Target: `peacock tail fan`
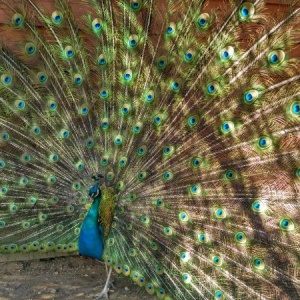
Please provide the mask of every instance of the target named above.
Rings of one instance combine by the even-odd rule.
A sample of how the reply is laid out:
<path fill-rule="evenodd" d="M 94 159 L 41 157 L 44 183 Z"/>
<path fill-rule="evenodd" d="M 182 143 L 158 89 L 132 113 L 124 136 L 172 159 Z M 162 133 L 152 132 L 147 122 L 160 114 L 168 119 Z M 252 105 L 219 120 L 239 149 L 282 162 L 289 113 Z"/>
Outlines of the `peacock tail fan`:
<path fill-rule="evenodd" d="M 149 293 L 164 299 L 298 299 L 300 294 L 299 266 L 300 182 L 300 65 L 295 53 L 299 31 L 300 9 L 299 1 L 285 1 L 278 10 L 261 0 L 204 1 L 146 0 L 99 1 L 93 0 L 14 1 L 0 0 L 0 165 L 0 257 L 10 253 L 76 251 L 81 226 L 91 202 L 88 195 L 92 174 L 102 173 L 105 177 L 100 208 L 100 221 L 107 236 L 103 258 L 118 273 L 129 277 Z"/>

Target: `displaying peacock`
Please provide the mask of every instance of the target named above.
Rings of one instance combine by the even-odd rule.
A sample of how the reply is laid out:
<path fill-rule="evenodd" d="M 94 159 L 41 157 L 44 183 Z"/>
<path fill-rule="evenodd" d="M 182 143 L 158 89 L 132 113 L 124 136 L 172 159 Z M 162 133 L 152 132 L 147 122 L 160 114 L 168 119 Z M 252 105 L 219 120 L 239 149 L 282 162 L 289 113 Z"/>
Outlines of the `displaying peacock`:
<path fill-rule="evenodd" d="M 299 37 L 300 2 L 282 3 L 278 11 L 260 0 L 205 1 L 145 0 L 100 0 L 52 0 L 0 0 L 1 39 L 0 66 L 0 256 L 44 252 L 77 253 L 103 261 L 115 272 L 129 277 L 150 294 L 162 299 L 300 299 L 299 259 L 300 255 L 299 225 L 300 221 L 300 63 L 295 56 L 296 42 Z M 107 294 L 108 282 L 102 296 Z"/>

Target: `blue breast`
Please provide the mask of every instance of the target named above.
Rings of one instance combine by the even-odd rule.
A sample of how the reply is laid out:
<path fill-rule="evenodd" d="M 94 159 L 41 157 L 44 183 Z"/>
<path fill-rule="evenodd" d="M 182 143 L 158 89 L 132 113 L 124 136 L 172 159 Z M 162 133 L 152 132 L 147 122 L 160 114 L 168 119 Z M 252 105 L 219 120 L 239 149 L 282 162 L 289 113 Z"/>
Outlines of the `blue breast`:
<path fill-rule="evenodd" d="M 95 198 L 93 203 L 86 216 L 82 225 L 79 237 L 79 254 L 83 256 L 94 258 L 102 261 L 102 257 L 104 246 L 104 238 L 103 229 L 101 225 L 99 225 L 98 220 L 99 213 L 98 210 L 101 200 L 101 193 Z"/>

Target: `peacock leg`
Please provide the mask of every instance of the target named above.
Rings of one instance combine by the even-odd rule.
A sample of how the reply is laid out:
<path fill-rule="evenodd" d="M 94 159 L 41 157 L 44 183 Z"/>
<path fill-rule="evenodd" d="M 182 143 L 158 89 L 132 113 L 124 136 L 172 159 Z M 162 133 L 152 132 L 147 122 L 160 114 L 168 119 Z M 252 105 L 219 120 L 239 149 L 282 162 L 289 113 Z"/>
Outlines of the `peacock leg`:
<path fill-rule="evenodd" d="M 110 267 L 109 270 L 107 277 L 107 279 L 104 287 L 101 293 L 97 294 L 96 296 L 96 300 L 105 298 L 108 299 L 110 298 L 108 296 L 109 288 L 114 285 L 112 285 L 112 282 L 110 282 L 110 279 L 112 271 L 112 267 Z"/>

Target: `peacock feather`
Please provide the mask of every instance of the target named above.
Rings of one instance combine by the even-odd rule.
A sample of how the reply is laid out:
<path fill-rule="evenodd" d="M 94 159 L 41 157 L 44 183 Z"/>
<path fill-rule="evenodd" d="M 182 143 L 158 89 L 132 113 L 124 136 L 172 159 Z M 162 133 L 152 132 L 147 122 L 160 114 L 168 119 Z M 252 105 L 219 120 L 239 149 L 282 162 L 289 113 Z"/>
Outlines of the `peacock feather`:
<path fill-rule="evenodd" d="M 300 63 L 295 54 L 299 33 L 300 1 L 282 1 L 280 10 L 272 9 L 274 1 L 252 0 L 209 1 L 143 0 L 80 0 L 24 1 L 0 0 L 0 192 L 0 257 L 17 253 L 66 252 L 78 251 L 78 238 L 90 239 L 83 226 L 93 210 L 104 248 L 96 254 L 118 273 L 129 277 L 150 294 L 162 299 L 300 299 L 299 259 L 300 185 Z M 91 187 L 94 174 L 104 175 L 104 183 Z M 91 191 L 97 191 L 100 198 L 90 198 Z"/>

